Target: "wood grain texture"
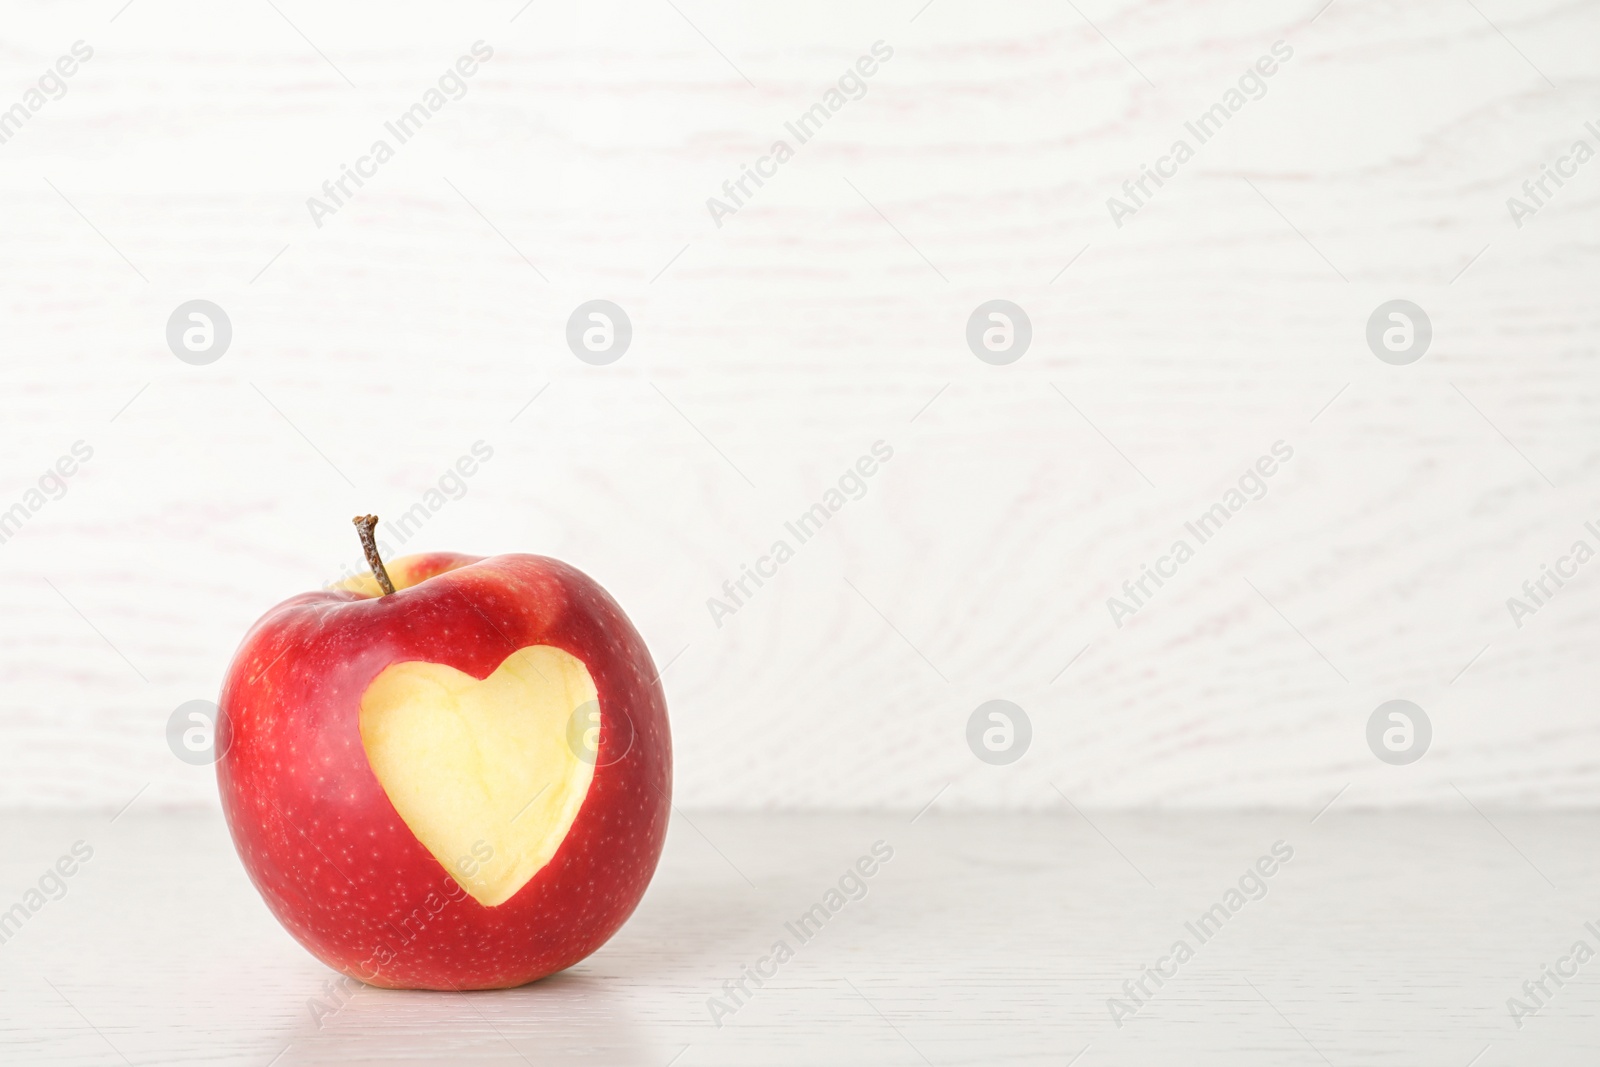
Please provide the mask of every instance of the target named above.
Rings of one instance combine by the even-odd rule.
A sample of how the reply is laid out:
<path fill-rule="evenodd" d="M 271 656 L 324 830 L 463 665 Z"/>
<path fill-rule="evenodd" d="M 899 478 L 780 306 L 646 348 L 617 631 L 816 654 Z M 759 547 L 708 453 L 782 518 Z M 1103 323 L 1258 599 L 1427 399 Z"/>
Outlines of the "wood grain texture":
<path fill-rule="evenodd" d="M 1583 572 L 1519 629 L 1505 603 L 1599 518 L 1594 288 L 1600 163 L 1589 163 L 1518 229 L 1504 202 L 1600 118 L 1592 54 L 1600 11 L 1581 2 L 1173 3 L 804 5 L 803 9 L 640 2 L 565 12 L 542 5 L 211 6 L 137 2 L 124 10 L 41 4 L 7 17 L 4 105 L 79 38 L 96 54 L 0 151 L 7 224 L 0 273 L 8 354 L 0 370 L 0 510 L 81 439 L 95 457 L 0 550 L 0 806 L 116 807 L 148 783 L 155 805 L 214 805 L 211 776 L 172 759 L 162 729 L 180 702 L 212 696 L 241 633 L 269 605 L 360 565 L 350 514 L 406 512 L 480 439 L 495 454 L 405 547 L 552 553 L 587 570 L 619 597 L 666 669 L 684 804 L 730 808 L 921 807 L 1059 808 L 1052 783 L 1094 807 L 1317 805 L 1349 783 L 1352 804 L 1457 804 L 1453 782 L 1485 802 L 1566 806 L 1600 802 L 1594 575 Z M 1280 439 L 1295 459 L 1125 627 L 1114 626 L 1105 603 Z M 895 56 L 736 215 L 715 226 L 704 205 L 879 39 Z M 1105 203 L 1281 39 L 1294 55 L 1136 216 L 1115 227 Z M 706 605 L 879 439 L 895 456 L 745 607 L 716 626 Z M 315 226 L 305 205 L 480 38 L 495 55 L 339 212 Z M 1417 701 L 1433 718 L 1433 750 L 1404 770 L 1373 760 L 1362 734 L 1372 708 L 1395 696 Z M 963 741 L 968 714 L 994 696 L 1023 705 L 1035 725 L 1031 751 L 1008 769 L 979 764 Z M 627 308 L 635 341 L 619 363 L 585 367 L 564 346 L 567 315 L 596 296 Z M 231 350 L 209 367 L 180 364 L 163 340 L 168 315 L 194 297 L 223 305 L 235 328 Z M 971 309 L 998 296 L 1027 309 L 1035 340 L 1015 365 L 980 364 L 963 342 Z M 1435 336 L 1422 362 L 1393 368 L 1366 350 L 1367 316 L 1396 296 L 1425 307 Z"/>
<path fill-rule="evenodd" d="M 104 814 L 5 815 L 0 901 L 9 907 L 76 840 L 93 847 L 93 857 L 0 948 L 0 1053 L 7 1063 L 303 1065 L 346 1063 L 594 1064 L 693 1067 L 716 1064 L 1303 1064 L 1588 1064 L 1600 1053 L 1599 998 L 1587 965 L 1516 1026 L 1505 1003 L 1583 939 L 1593 949 L 1600 875 L 1592 850 L 1571 847 L 1599 830 L 1593 814 L 1559 813 L 1362 813 L 1343 808 L 1253 815 L 1206 813 L 1003 814 L 863 816 L 695 813 L 674 819 L 661 869 L 634 918 L 598 953 L 563 974 L 511 992 L 436 994 L 363 988 L 334 997 L 328 972 L 272 920 L 235 860 L 220 818 L 211 813 L 158 814 L 139 803 L 112 824 Z M 894 853 L 804 942 L 789 929 L 879 842 Z M 1188 929 L 1275 848 L 1291 853 L 1204 942 Z M 1170 978 L 1117 1026 L 1107 1002 L 1158 962 Z M 769 978 L 734 1002 L 723 986 L 760 963 Z M 1180 939 L 1194 950 L 1182 967 L 1160 962 Z M 774 942 L 793 950 L 773 975 Z M 737 1007 L 713 1018 L 712 997 Z"/>

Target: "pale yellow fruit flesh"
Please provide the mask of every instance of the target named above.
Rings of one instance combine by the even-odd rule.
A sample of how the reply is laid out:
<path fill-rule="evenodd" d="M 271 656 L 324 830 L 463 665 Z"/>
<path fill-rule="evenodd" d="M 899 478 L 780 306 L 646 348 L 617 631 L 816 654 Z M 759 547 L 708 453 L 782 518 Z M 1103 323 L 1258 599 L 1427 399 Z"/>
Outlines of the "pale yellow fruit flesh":
<path fill-rule="evenodd" d="M 387 666 L 362 694 L 359 729 L 370 766 L 404 822 L 466 892 L 487 907 L 505 903 L 552 858 L 569 831 L 590 787 L 594 767 L 582 742 L 599 723 L 596 687 L 584 663 L 562 649 L 540 645 L 518 649 L 483 681 L 449 666 L 430 662 L 404 662 Z M 574 744 L 572 724 L 578 709 L 582 727 Z"/>

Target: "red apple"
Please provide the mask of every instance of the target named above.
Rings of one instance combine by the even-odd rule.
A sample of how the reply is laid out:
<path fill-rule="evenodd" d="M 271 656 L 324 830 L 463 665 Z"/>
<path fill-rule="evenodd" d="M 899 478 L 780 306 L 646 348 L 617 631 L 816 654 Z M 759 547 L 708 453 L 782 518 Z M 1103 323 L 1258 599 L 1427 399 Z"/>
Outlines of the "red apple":
<path fill-rule="evenodd" d="M 361 531 L 375 572 L 332 590 L 299 595 L 268 611 L 245 637 L 223 684 L 217 730 L 218 778 L 224 813 L 243 865 L 272 912 L 296 939 L 327 965 L 373 986 L 452 990 L 513 987 L 569 967 L 602 946 L 632 913 L 646 889 L 662 850 L 670 808 L 671 752 L 664 696 L 648 648 L 614 600 L 587 575 L 554 559 L 522 554 L 486 558 L 439 552 L 379 562 L 368 522 Z"/>

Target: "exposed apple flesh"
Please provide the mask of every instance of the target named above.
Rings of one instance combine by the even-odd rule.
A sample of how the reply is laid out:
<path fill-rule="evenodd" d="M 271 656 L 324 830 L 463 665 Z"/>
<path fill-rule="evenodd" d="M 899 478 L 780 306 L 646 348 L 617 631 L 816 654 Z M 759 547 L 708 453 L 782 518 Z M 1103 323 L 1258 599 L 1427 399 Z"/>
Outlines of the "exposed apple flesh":
<path fill-rule="evenodd" d="M 371 767 L 403 821 L 457 882 L 480 903 L 495 907 L 512 897 L 557 851 L 586 797 L 595 765 L 568 741 L 573 713 L 595 704 L 595 682 L 582 662 L 564 650 L 543 645 L 518 649 L 481 681 L 448 665 L 414 661 L 388 665 L 369 686 L 360 701 L 360 733 Z"/>

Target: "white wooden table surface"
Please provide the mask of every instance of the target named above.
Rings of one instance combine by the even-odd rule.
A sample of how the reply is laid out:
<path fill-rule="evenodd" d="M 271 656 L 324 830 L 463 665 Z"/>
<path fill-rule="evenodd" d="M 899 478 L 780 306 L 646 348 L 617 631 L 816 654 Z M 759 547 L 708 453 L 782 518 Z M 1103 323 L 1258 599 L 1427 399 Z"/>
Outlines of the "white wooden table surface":
<path fill-rule="evenodd" d="M 93 847 L 93 857 L 0 948 L 0 1063 L 217 1064 L 257 1067 L 331 1063 L 494 1064 L 1031 1064 L 1424 1065 L 1593 1064 L 1600 1056 L 1600 962 L 1591 961 L 1518 1029 L 1505 1003 L 1581 940 L 1600 948 L 1585 921 L 1600 923 L 1600 863 L 1591 847 L 1600 819 L 1582 814 L 1383 814 L 1342 809 L 1340 801 L 1313 821 L 1314 811 L 1224 815 L 945 815 L 766 816 L 695 813 L 675 818 L 662 866 L 639 911 L 611 943 L 569 972 L 515 991 L 461 995 L 361 989 L 320 1020 L 312 1009 L 332 975 L 280 930 L 247 882 L 216 815 L 145 812 L 8 816 L 1 821 L 0 906 L 9 907 L 76 840 Z M 894 857 L 806 944 L 784 930 L 880 839 Z M 1294 855 L 1203 945 L 1185 929 L 1280 840 Z M 1119 1029 L 1106 1003 L 1183 937 L 1195 955 Z M 706 1002 L 784 938 L 795 954 L 719 1028 Z"/>

